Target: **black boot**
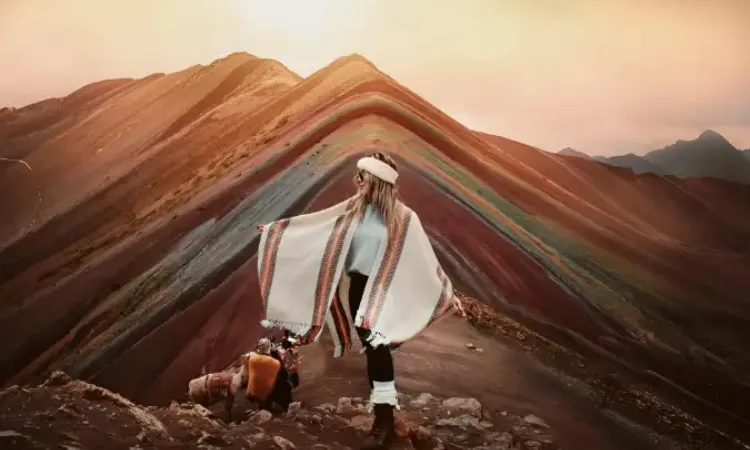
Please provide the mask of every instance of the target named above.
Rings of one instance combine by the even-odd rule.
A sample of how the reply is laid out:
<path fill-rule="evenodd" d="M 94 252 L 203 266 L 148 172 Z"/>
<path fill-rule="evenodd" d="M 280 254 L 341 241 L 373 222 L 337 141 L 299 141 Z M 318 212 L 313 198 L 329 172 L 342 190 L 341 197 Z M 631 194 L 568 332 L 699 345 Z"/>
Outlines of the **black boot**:
<path fill-rule="evenodd" d="M 374 413 L 375 417 L 371 434 L 366 440 L 361 450 L 387 450 L 395 440 L 394 406 L 387 404 L 374 404 Z"/>

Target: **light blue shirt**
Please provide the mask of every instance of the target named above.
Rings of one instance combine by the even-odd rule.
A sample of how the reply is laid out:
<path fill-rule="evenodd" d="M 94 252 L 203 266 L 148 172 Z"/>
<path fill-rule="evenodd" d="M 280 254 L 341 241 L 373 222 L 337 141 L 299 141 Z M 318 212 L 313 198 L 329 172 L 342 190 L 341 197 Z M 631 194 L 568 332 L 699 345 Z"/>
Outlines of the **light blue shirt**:
<path fill-rule="evenodd" d="M 357 272 L 363 275 L 370 276 L 374 264 L 381 244 L 386 240 L 387 234 L 387 228 L 379 211 L 373 204 L 368 204 L 356 229 L 352 239 L 350 248 L 346 258 L 345 266 L 347 273 Z"/>

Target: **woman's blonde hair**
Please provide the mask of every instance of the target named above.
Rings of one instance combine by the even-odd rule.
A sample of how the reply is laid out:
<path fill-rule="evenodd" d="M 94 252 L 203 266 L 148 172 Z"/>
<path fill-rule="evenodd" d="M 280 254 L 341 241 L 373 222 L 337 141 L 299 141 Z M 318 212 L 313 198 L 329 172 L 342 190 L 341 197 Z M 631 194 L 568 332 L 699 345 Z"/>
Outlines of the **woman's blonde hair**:
<path fill-rule="evenodd" d="M 396 218 L 397 189 L 394 185 L 384 181 L 363 170 L 359 170 L 354 178 L 354 182 L 358 189 L 359 200 L 355 206 L 357 212 L 357 216 L 361 216 L 368 203 L 372 203 L 379 211 L 389 231 L 393 229 Z M 385 163 L 395 170 L 398 170 L 394 160 L 387 154 L 380 152 L 375 152 L 367 155 Z"/>

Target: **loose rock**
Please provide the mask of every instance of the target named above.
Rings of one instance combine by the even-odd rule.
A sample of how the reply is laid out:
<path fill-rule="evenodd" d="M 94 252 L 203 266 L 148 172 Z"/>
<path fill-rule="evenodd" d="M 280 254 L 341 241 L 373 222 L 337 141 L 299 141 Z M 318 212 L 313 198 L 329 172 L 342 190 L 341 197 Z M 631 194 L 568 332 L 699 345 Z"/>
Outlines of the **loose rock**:
<path fill-rule="evenodd" d="M 438 420 L 436 425 L 440 427 L 455 427 L 466 431 L 469 427 L 479 430 L 489 429 L 492 425 L 485 422 L 480 422 L 478 418 L 465 414 L 460 416 Z"/>
<path fill-rule="evenodd" d="M 230 445 L 224 438 L 217 436 L 211 434 L 204 431 L 203 430 L 201 436 L 198 440 L 198 445 L 205 445 L 223 447 Z"/>
<path fill-rule="evenodd" d="M 290 441 L 280 436 L 274 436 L 272 439 L 277 446 L 283 450 L 292 450 L 296 449 L 296 446 Z"/>
<path fill-rule="evenodd" d="M 4 430 L 0 432 L 0 448 L 17 448 L 40 449 L 45 447 L 29 436 L 14 430 Z"/>
<path fill-rule="evenodd" d="M 417 408 L 422 408 L 427 406 L 431 404 L 435 404 L 439 401 L 432 394 L 426 393 L 422 393 L 415 400 L 410 401 L 410 406 Z"/>
<path fill-rule="evenodd" d="M 482 405 L 476 398 L 465 398 L 453 397 L 442 401 L 442 409 L 447 411 L 445 412 L 454 411 L 459 411 L 471 414 L 478 418 L 482 417 Z"/>
<path fill-rule="evenodd" d="M 338 403 L 336 409 L 336 413 L 339 415 L 352 415 L 358 412 L 352 403 L 352 399 L 347 397 L 343 397 L 338 400 Z"/>
<path fill-rule="evenodd" d="M 524 422 L 542 428 L 549 428 L 549 425 L 542 419 L 537 416 L 529 414 L 530 415 L 527 415 L 523 418 Z"/>
<path fill-rule="evenodd" d="M 349 420 L 349 426 L 353 428 L 362 432 L 368 432 L 372 425 L 372 421 L 371 417 L 363 415 L 358 415 L 360 416 L 356 416 Z"/>
<path fill-rule="evenodd" d="M 250 422 L 257 425 L 263 424 L 273 419 L 273 414 L 266 410 L 261 410 L 256 413 L 250 418 Z"/>
<path fill-rule="evenodd" d="M 267 411 L 254 409 L 252 402 L 237 406 L 249 417 L 245 421 L 226 424 L 215 419 L 212 411 L 200 405 L 173 402 L 169 407 L 142 407 L 106 390 L 75 380 L 60 386 L 34 388 L 29 394 L 15 388 L 2 399 L 7 410 L 24 411 L 25 405 L 47 405 L 24 413 L 22 418 L 0 411 L 0 417 L 8 430 L 0 432 L 0 448 L 45 448 L 31 427 L 41 428 L 51 426 L 44 413 L 56 421 L 58 441 L 53 444 L 68 450 L 115 447 L 118 439 L 129 438 L 134 449 L 183 448 L 198 448 L 208 450 L 222 450 L 226 448 L 255 448 L 341 450 L 356 448 L 371 428 L 373 417 L 366 409 L 363 399 L 343 397 L 334 403 L 308 407 L 298 403 L 291 404 L 284 415 L 276 417 Z M 402 396 L 402 407 L 395 412 L 397 444 L 393 447 L 424 450 L 444 450 L 448 448 L 479 450 L 539 450 L 555 448 L 551 433 L 542 419 L 531 415 L 524 417 L 506 412 L 499 422 L 504 427 L 495 431 L 492 422 L 479 401 L 473 398 L 437 398 L 428 392 L 416 396 Z M 158 434 L 159 423 L 173 436 Z M 224 406 L 218 402 L 209 408 L 218 412 Z"/>
<path fill-rule="evenodd" d="M 47 387 L 62 386 L 67 384 L 72 381 L 72 378 L 65 373 L 61 371 L 53 371 L 48 378 L 43 384 L 43 386 Z"/>
<path fill-rule="evenodd" d="M 287 414 L 290 416 L 294 416 L 302 409 L 301 404 L 300 402 L 294 402 L 289 405 L 289 406 L 287 410 Z"/>

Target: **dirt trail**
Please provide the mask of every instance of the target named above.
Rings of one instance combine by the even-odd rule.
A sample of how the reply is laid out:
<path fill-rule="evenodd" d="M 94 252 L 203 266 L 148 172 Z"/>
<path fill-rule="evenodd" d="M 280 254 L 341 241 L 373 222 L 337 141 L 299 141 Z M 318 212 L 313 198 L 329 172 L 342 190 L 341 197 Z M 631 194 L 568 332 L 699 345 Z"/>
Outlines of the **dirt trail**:
<path fill-rule="evenodd" d="M 505 411 L 523 415 L 529 413 L 544 417 L 556 433 L 556 442 L 563 448 L 582 450 L 626 450 L 671 447 L 655 446 L 651 436 L 638 436 L 617 424 L 582 396 L 546 371 L 528 356 L 508 347 L 497 339 L 484 334 L 459 317 L 451 317 L 432 326 L 421 336 L 411 341 L 394 353 L 397 385 L 400 391 L 410 394 L 425 392 L 439 392 L 441 396 L 475 397 L 496 416 Z M 330 348 L 324 345 L 312 345 L 301 349 L 304 356 L 301 376 L 303 385 L 298 396 L 300 400 L 313 404 L 333 401 L 342 396 L 369 396 L 363 356 L 358 355 L 358 348 L 340 359 L 332 359 Z M 470 350 L 465 346 L 471 342 L 483 352 Z"/>

